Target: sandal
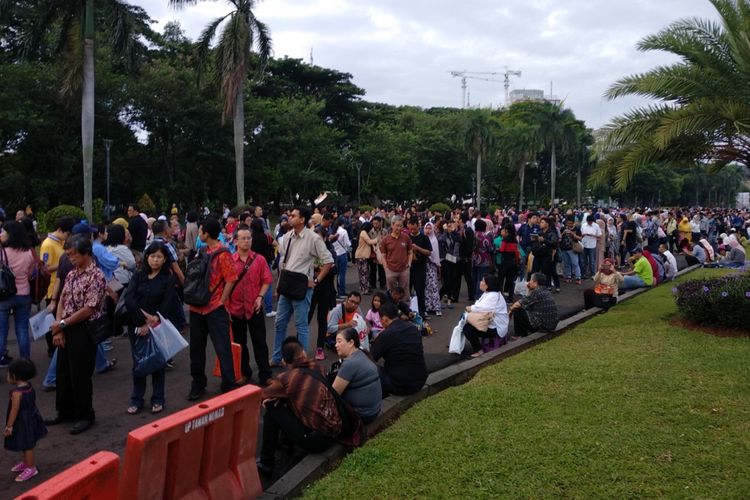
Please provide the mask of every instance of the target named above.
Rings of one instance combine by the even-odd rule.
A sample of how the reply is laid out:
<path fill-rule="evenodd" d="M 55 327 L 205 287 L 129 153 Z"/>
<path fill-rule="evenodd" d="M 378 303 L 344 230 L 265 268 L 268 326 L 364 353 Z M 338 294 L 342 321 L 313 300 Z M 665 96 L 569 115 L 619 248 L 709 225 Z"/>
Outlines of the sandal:
<path fill-rule="evenodd" d="M 137 406 L 132 405 L 127 408 L 127 412 L 128 414 L 135 415 L 141 409 Z"/>
<path fill-rule="evenodd" d="M 151 408 L 151 412 L 152 414 L 156 414 L 162 412 L 164 408 L 163 405 L 159 404 L 153 404 Z"/>

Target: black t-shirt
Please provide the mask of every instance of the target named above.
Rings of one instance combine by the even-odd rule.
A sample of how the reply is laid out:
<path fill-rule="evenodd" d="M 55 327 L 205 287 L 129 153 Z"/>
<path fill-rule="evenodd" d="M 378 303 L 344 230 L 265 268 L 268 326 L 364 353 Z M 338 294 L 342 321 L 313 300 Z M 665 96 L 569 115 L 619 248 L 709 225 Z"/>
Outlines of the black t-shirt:
<path fill-rule="evenodd" d="M 628 249 L 631 249 L 636 246 L 637 242 L 637 224 L 633 221 L 628 221 L 625 225 L 625 230 L 631 231 L 627 235 L 625 239 L 625 243 Z"/>
<path fill-rule="evenodd" d="M 432 250 L 432 246 L 428 237 L 421 233 L 415 236 L 410 234 L 410 237 L 413 244 L 427 250 Z M 414 251 L 415 260 L 412 263 L 413 266 L 417 266 L 422 267 L 426 266 L 427 260 L 430 257 L 415 250 Z"/>
<path fill-rule="evenodd" d="M 427 376 L 427 371 L 425 362 L 421 335 L 412 323 L 398 319 L 392 322 L 373 342 L 371 348 L 371 354 L 375 362 L 384 357 L 384 369 L 392 386 L 396 389 L 397 393 L 407 394 L 418 391 L 425 383 Z"/>

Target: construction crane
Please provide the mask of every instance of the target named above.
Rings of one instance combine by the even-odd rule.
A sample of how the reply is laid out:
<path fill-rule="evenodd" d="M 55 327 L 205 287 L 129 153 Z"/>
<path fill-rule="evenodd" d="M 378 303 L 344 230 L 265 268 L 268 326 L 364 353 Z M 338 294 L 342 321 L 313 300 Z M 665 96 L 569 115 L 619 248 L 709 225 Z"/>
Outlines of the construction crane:
<path fill-rule="evenodd" d="M 521 77 L 522 72 L 517 70 L 509 70 L 507 69 L 503 72 L 478 72 L 462 70 L 464 71 L 450 71 L 450 74 L 454 77 L 459 77 L 461 78 L 463 98 L 461 107 L 466 108 L 466 98 L 467 86 L 466 79 L 469 78 L 478 80 L 503 82 L 505 91 L 505 105 L 509 105 L 509 98 L 510 76 Z M 471 76 L 474 75 L 491 75 L 489 76 L 502 75 L 504 80 L 500 80 L 479 76 Z"/>

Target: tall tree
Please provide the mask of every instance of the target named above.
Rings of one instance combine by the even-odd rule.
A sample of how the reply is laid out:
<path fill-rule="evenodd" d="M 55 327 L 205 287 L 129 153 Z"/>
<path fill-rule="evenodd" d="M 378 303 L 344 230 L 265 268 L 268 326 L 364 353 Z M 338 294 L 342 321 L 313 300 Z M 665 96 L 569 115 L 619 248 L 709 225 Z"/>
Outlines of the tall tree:
<path fill-rule="evenodd" d="M 605 128 L 606 135 L 596 146 L 602 160 L 592 178 L 593 183 L 606 184 L 611 178 L 615 179 L 614 187 L 621 191 L 627 188 L 639 169 L 654 164 L 690 164 L 691 160 L 707 162 L 719 168 L 733 161 L 750 166 L 750 94 L 747 74 L 750 70 L 750 45 L 747 40 L 750 29 L 750 0 L 710 0 L 720 16 L 719 22 L 695 18 L 680 20 L 653 35 L 645 37 L 636 47 L 641 51 L 663 51 L 679 56 L 679 61 L 671 65 L 657 67 L 645 73 L 625 77 L 613 85 L 605 95 L 611 99 L 633 94 L 662 101 L 657 104 L 636 108 L 612 120 Z"/>
<path fill-rule="evenodd" d="M 220 25 L 224 22 L 224 27 L 214 52 L 214 75 L 218 80 L 224 105 L 221 119 L 223 124 L 230 115 L 233 120 L 235 159 L 235 175 L 238 205 L 245 205 L 244 144 L 245 140 L 244 121 L 244 87 L 253 56 L 253 48 L 257 49 L 257 74 L 261 75 L 271 52 L 271 40 L 268 28 L 264 23 L 257 19 L 253 11 L 256 5 L 257 0 L 228 0 L 235 9 L 228 14 L 214 20 L 205 28 L 196 44 L 196 56 L 199 72 L 203 71 L 209 61 L 211 44 Z M 201 0 L 169 0 L 170 5 L 180 8 L 197 3 Z"/>
<path fill-rule="evenodd" d="M 84 209 L 88 217 L 92 220 L 92 190 L 93 174 L 95 79 L 95 48 L 94 44 L 97 22 L 94 0 L 67 1 L 62 0 L 52 0 L 39 3 L 30 9 L 25 2 L 0 2 L 0 19 L 10 17 L 12 9 L 23 8 L 24 18 L 18 30 L 23 33 L 19 38 L 23 40 L 19 55 L 27 59 L 42 59 L 51 54 L 63 57 L 64 71 L 60 92 L 65 99 L 71 99 L 80 89 L 81 93 L 81 143 L 82 149 Z M 108 41 L 117 53 L 121 54 L 129 65 L 134 64 L 143 47 L 136 39 L 136 34 L 151 34 L 146 22 L 147 17 L 141 8 L 132 6 L 118 0 L 99 0 L 100 21 L 107 24 Z M 49 51 L 50 38 L 54 38 L 53 45 Z"/>
<path fill-rule="evenodd" d="M 472 110 L 468 118 L 467 128 L 465 138 L 466 149 L 471 157 L 476 159 L 476 208 L 479 209 L 481 205 L 481 187 L 482 165 L 483 159 L 487 157 L 494 144 L 494 134 L 498 127 L 497 123 L 492 117 L 490 112 L 485 110 Z"/>
<path fill-rule="evenodd" d="M 539 125 L 539 136 L 541 140 L 545 145 L 550 155 L 550 168 L 551 206 L 556 205 L 557 149 L 559 146 L 565 149 L 574 144 L 576 140 L 576 133 L 577 129 L 582 128 L 582 123 L 577 121 L 571 110 L 564 108 L 562 103 L 543 103 L 539 108 L 539 114 L 537 118 Z"/>

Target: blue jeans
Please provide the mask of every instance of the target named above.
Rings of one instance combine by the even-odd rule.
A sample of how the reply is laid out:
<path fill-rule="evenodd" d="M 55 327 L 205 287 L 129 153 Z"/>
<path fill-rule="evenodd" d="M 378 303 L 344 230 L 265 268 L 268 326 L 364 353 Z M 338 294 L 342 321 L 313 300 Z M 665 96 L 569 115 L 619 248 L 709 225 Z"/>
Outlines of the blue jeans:
<path fill-rule="evenodd" d="M 632 289 L 646 287 L 646 285 L 640 277 L 636 275 L 628 275 L 624 276 L 624 280 L 622 288 L 627 289 Z"/>
<path fill-rule="evenodd" d="M 47 373 L 43 382 L 43 385 L 48 386 L 56 386 L 57 357 L 58 353 L 56 348 L 52 356 Z M 95 373 L 101 373 L 107 369 L 108 365 L 108 361 L 104 353 L 103 347 L 97 344 L 95 364 Z"/>
<path fill-rule="evenodd" d="M 583 273 L 591 276 L 592 278 L 596 272 L 596 247 L 592 248 L 584 248 L 584 257 L 583 264 L 584 266 Z"/>
<path fill-rule="evenodd" d="M 564 267 L 564 273 L 563 273 L 566 278 L 570 278 L 581 279 L 581 270 L 580 270 L 578 254 L 572 250 L 562 250 L 562 259 Z"/>
<path fill-rule="evenodd" d="M 269 286 L 267 291 L 263 299 L 264 311 L 267 314 L 273 312 L 273 282 Z"/>
<path fill-rule="evenodd" d="M 337 292 L 339 296 L 345 296 L 347 292 L 346 289 L 346 273 L 348 262 L 347 253 L 336 256 L 336 266 L 338 270 L 338 288 Z"/>
<path fill-rule="evenodd" d="M 20 356 L 24 358 L 30 358 L 29 320 L 31 308 L 31 295 L 16 295 L 8 299 L 0 302 L 0 356 L 5 353 L 10 324 L 10 315 L 13 314 L 15 321 L 15 334 L 17 339 Z"/>
<path fill-rule="evenodd" d="M 287 327 L 293 313 L 294 314 L 297 336 L 304 349 L 307 350 L 309 333 L 308 315 L 311 303 L 313 288 L 308 288 L 305 298 L 301 300 L 293 300 L 283 295 L 279 295 L 279 299 L 277 305 L 277 315 L 275 319 L 275 339 L 272 360 L 275 364 L 280 364 L 282 359 L 281 350 L 282 343 L 286 335 Z"/>

